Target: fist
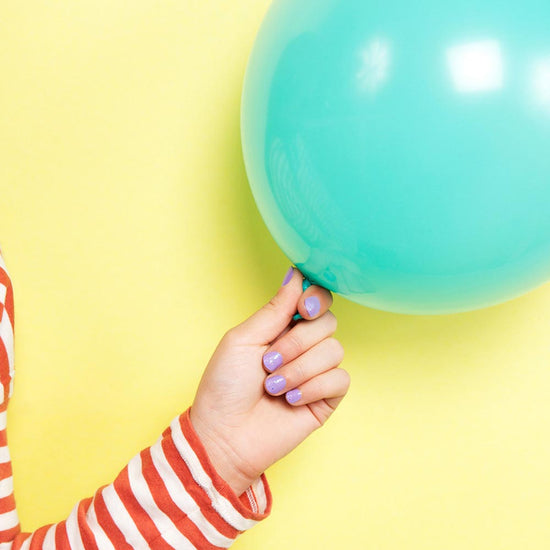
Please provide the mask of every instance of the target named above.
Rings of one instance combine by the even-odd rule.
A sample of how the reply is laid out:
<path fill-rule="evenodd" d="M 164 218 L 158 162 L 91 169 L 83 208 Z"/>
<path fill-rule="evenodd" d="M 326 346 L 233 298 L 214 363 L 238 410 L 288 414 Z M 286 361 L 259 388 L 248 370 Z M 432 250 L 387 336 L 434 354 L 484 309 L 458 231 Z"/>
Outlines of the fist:
<path fill-rule="evenodd" d="M 341 344 L 333 336 L 337 327 L 336 317 L 328 310 L 332 304 L 332 296 L 329 291 L 314 285 L 302 291 L 303 277 L 297 269 L 291 269 L 274 297 L 252 316 L 225 334 L 209 362 L 202 378 L 190 412 L 191 421 L 211 460 L 221 477 L 225 479 L 238 495 L 245 491 L 269 466 L 287 454 L 316 429 L 325 423 L 348 391 L 350 380 L 348 373 L 340 367 L 344 353 Z M 304 320 L 292 321 L 297 310 Z"/>

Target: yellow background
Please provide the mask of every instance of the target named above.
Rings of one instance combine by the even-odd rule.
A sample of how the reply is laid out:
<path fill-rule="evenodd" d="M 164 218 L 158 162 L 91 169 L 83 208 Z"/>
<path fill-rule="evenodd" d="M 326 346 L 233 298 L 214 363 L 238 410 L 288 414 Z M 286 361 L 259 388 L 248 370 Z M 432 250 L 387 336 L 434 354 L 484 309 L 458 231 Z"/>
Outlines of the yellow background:
<path fill-rule="evenodd" d="M 289 265 L 263 225 L 249 192 L 240 150 L 239 101 L 246 60 L 269 1 L 155 0 L 0 0 L 0 241 L 14 281 L 16 296 L 16 392 L 10 407 L 9 432 L 20 516 L 26 531 L 66 517 L 75 502 L 111 480 L 132 455 L 153 442 L 171 419 L 190 404 L 202 371 L 221 334 L 265 302 L 278 287 Z M 516 301 L 483 311 L 444 317 L 401 316 L 370 310 L 337 298 L 334 309 L 340 320 L 338 336 L 346 348 L 345 366 L 352 375 L 351 392 L 326 427 L 267 472 L 275 498 L 272 516 L 234 544 L 239 550 L 344 548 L 385 550 L 548 549 L 550 536 L 550 286 L 546 286 Z"/>

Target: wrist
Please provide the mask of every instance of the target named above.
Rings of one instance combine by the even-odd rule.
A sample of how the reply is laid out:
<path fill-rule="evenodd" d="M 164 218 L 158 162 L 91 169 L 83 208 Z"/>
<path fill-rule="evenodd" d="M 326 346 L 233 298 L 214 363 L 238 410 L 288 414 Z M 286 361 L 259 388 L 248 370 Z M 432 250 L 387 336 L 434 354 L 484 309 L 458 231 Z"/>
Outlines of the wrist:
<path fill-rule="evenodd" d="M 191 424 L 197 435 L 215 471 L 228 485 L 235 494 L 239 497 L 261 474 L 256 475 L 250 472 L 243 464 L 243 462 L 232 447 L 226 444 L 223 439 L 212 434 L 201 421 L 191 407 L 190 414 L 190 418 Z"/>

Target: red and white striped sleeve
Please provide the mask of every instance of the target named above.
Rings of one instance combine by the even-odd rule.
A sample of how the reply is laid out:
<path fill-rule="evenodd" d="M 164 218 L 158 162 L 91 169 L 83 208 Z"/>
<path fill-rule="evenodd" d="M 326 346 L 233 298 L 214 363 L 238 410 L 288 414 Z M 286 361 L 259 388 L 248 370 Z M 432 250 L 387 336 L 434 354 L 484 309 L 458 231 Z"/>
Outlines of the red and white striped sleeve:
<path fill-rule="evenodd" d="M 229 547 L 239 535 L 269 515 L 271 508 L 271 495 L 265 475 L 260 476 L 242 495 L 237 496 L 215 470 L 190 421 L 189 410 L 175 418 L 156 443 L 134 457 L 112 483 L 99 489 L 93 497 L 83 500 L 76 505 L 67 519 L 56 524 L 44 526 L 32 533 L 21 533 L 13 493 L 12 473 L 6 435 L 6 409 L 13 386 L 13 355 L 14 315 L 12 286 L 0 252 L 0 399 L 0 542 L 0 550 L 58 550 L 62 549 L 95 550 L 200 549 L 211 550 Z"/>
<path fill-rule="evenodd" d="M 11 461 L 7 441 L 6 427 L 7 419 L 7 405 L 13 389 L 14 357 L 14 306 L 12 285 L 0 250 L 0 543 L 11 540 L 20 532 L 19 522 L 15 506 Z"/>

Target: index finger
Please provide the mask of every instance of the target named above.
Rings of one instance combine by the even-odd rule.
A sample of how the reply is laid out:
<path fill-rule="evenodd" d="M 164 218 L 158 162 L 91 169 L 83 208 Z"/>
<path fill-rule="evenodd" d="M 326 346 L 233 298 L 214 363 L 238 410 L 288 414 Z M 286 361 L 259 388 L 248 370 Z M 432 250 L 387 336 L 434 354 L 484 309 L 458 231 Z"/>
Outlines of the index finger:
<path fill-rule="evenodd" d="M 331 306 L 333 302 L 333 298 L 332 294 L 329 290 L 317 285 L 312 285 L 305 289 L 300 298 L 297 307 L 299 315 L 306 320 L 310 320 L 315 319 L 323 315 Z M 300 318 L 295 316 L 295 320 Z"/>

